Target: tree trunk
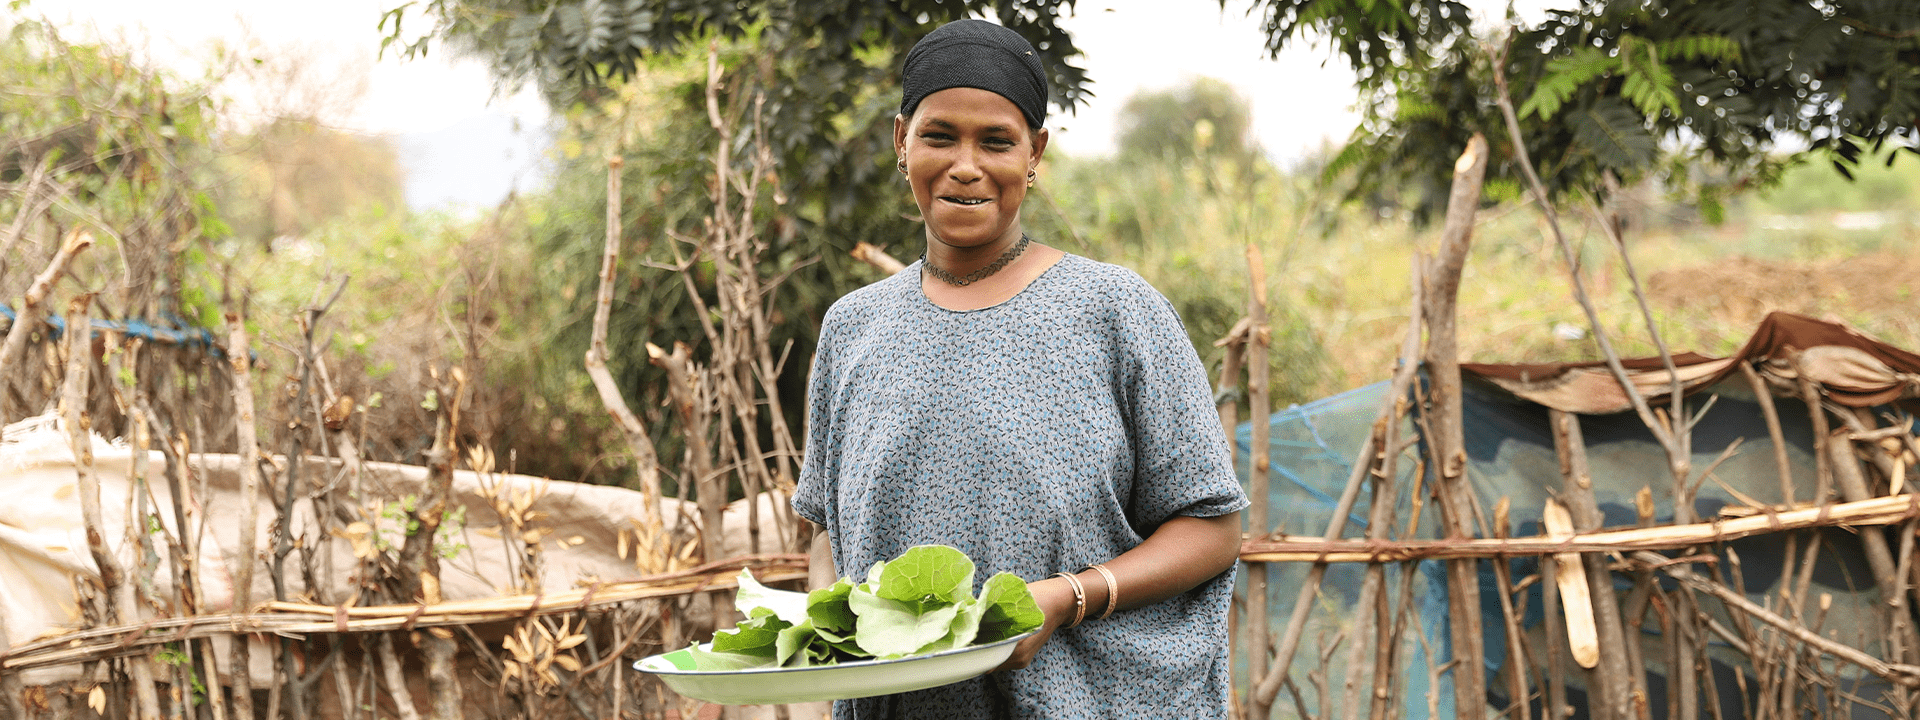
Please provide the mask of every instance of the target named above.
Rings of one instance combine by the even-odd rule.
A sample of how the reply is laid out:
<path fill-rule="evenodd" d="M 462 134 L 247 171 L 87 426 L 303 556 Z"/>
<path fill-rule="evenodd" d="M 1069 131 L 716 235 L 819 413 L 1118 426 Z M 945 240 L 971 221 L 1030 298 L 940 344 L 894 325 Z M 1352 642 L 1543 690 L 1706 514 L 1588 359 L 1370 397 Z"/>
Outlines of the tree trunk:
<path fill-rule="evenodd" d="M 1439 251 L 1428 274 L 1426 318 L 1428 342 L 1425 360 L 1429 375 L 1429 395 L 1431 467 L 1438 472 L 1435 489 L 1449 540 L 1474 537 L 1471 489 L 1465 476 L 1464 434 L 1456 325 L 1457 297 L 1487 164 L 1486 138 L 1476 133 L 1457 162 Z M 1451 635 L 1457 664 L 1454 669 L 1456 711 L 1460 717 L 1476 720 L 1485 714 L 1484 630 L 1480 610 L 1477 560 L 1454 560 L 1447 563 Z"/>

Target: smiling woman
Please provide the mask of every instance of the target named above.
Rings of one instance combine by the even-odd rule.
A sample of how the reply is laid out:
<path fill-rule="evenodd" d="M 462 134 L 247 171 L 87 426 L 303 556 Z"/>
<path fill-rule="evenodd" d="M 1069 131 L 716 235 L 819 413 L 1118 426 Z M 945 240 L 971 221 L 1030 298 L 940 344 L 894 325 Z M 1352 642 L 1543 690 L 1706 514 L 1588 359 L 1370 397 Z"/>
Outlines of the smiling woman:
<path fill-rule="evenodd" d="M 990 263 L 1020 239 L 1019 208 L 1035 176 L 1049 136 L 1044 128 L 1029 128 L 1015 104 L 996 93 L 966 86 L 937 91 L 923 100 L 911 118 L 896 117 L 895 148 L 926 223 L 930 264 L 950 273 L 972 272 Z"/>
<path fill-rule="evenodd" d="M 1012 718 L 1227 717 L 1227 620 L 1244 496 L 1235 478 L 1204 370 L 1170 303 L 1131 270 L 1064 253 L 1023 233 L 1019 211 L 1047 145 L 1045 80 L 1033 47 L 1012 30 L 972 19 L 943 26 L 918 43 L 904 61 L 902 107 L 893 133 L 899 166 L 925 219 L 926 252 L 903 272 L 837 300 L 824 319 L 809 385 L 810 425 L 794 509 L 825 529 L 815 547 L 816 581 L 864 576 L 870 566 L 920 544 L 949 545 L 974 558 L 983 574 L 1009 572 L 1024 578 L 1046 620 L 996 672 L 941 687 L 837 703 L 836 718 Z"/>

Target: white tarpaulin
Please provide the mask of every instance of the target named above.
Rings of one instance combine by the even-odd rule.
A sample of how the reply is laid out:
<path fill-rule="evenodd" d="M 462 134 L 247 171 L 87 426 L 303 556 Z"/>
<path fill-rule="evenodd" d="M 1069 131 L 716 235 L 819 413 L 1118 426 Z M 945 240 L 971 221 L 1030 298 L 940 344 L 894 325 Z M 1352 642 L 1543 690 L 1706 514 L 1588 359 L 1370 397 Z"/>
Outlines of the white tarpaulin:
<path fill-rule="evenodd" d="M 623 560 L 621 532 L 631 533 L 649 515 L 641 492 L 509 474 L 455 472 L 447 535 L 440 543 L 450 556 L 441 561 L 441 592 L 446 600 L 477 599 L 517 593 L 518 554 L 488 498 L 536 493 L 531 527 L 546 531 L 541 543 L 543 591 L 565 590 L 596 581 L 612 582 L 640 576 L 631 549 Z M 86 544 L 75 459 L 66 432 L 45 416 L 8 426 L 0 446 L 0 609 L 10 647 L 80 627 L 75 579 L 97 580 L 96 566 Z M 368 462 L 359 478 L 351 478 L 337 462 L 307 457 L 300 496 L 321 491 L 345 499 L 355 482 L 361 490 L 357 518 L 380 518 L 355 529 L 342 517 L 315 523 L 311 502 L 296 501 L 291 526 L 296 545 L 313 550 L 311 566 L 302 568 L 300 551 L 287 558 L 287 598 L 327 604 L 342 602 L 359 568 L 354 541 L 379 553 L 404 542 L 397 504 L 419 495 L 428 473 L 426 467 Z M 241 558 L 239 465 L 234 455 L 193 455 L 189 463 L 189 527 L 206 518 L 196 585 L 200 613 L 226 612 L 233 604 L 232 569 Z M 127 540 L 127 518 L 132 514 L 134 453 L 126 446 L 94 438 L 94 470 L 99 480 L 105 539 L 123 568 L 134 568 L 135 549 Z M 776 538 L 794 536 L 784 497 L 761 496 L 758 509 L 761 547 L 751 547 L 746 503 L 737 503 L 727 511 L 724 555 L 781 551 Z M 255 537 L 253 602 L 275 599 L 270 571 L 275 500 L 284 489 L 272 481 L 263 483 Z M 168 536 L 178 537 L 163 455 L 155 450 L 145 458 L 146 504 Z M 163 541 L 151 598 L 174 598 Z M 664 502 L 668 525 L 697 522 L 697 512 L 670 499 Z M 55 681 L 79 670 L 70 668 L 28 673 L 29 685 Z M 266 683 L 266 652 L 255 652 L 254 683 Z M 318 590 L 307 586 L 309 571 Z"/>

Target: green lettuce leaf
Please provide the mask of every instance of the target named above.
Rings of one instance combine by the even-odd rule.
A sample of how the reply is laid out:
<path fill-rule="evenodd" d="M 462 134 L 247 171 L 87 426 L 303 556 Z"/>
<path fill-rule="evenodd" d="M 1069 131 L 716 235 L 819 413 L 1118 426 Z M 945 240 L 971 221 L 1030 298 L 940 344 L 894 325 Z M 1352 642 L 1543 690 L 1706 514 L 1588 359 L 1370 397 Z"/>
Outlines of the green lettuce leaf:
<path fill-rule="evenodd" d="M 800 623 L 778 631 L 775 643 L 775 665 L 783 667 L 789 666 L 802 667 L 809 665 L 807 654 L 802 651 L 815 642 L 822 642 L 810 622 L 804 620 Z M 799 662 L 790 663 L 791 659 Z"/>
<path fill-rule="evenodd" d="M 764 657 L 727 652 L 715 652 L 704 649 L 697 644 L 688 648 L 688 652 L 693 662 L 695 670 L 706 672 L 740 670 L 774 666 L 771 656 Z"/>
<path fill-rule="evenodd" d="M 779 617 L 770 609 L 759 607 L 753 610 L 749 619 L 741 622 L 731 631 L 719 631 L 714 634 L 711 651 L 721 653 L 734 653 L 767 658 L 775 657 L 778 634 L 792 625 Z"/>
<path fill-rule="evenodd" d="M 874 592 L 882 598 L 920 604 L 924 608 L 953 604 L 964 598 L 971 598 L 975 565 L 964 553 L 952 547 L 937 545 L 924 545 L 911 548 L 897 558 L 885 564 Z"/>
<path fill-rule="evenodd" d="M 1044 612 L 1039 609 L 1025 581 L 1010 573 L 998 573 L 991 577 L 983 586 L 979 602 L 984 610 L 974 642 L 984 644 L 1001 641 L 1040 627 L 1045 621 Z"/>
<path fill-rule="evenodd" d="M 841 579 L 832 586 L 813 591 L 807 595 L 806 616 L 812 626 L 825 630 L 837 631 L 836 634 L 849 635 L 853 632 L 857 618 L 848 603 L 848 597 L 854 586 L 849 580 Z"/>
<path fill-rule="evenodd" d="M 967 597 L 954 605 L 958 611 L 949 628 L 949 634 L 922 649 L 922 653 L 934 653 L 968 646 L 974 642 L 982 619 L 988 606 L 984 603 Z"/>
<path fill-rule="evenodd" d="M 929 545 L 915 547 L 891 561 L 873 564 L 862 584 L 843 578 L 830 587 L 804 593 L 766 588 L 744 569 L 739 576 L 735 605 L 747 617 L 733 629 L 717 632 L 709 648 L 692 647 L 686 652 L 695 670 L 720 671 L 767 667 L 803 667 L 879 657 L 891 658 L 936 652 L 1005 640 L 1038 627 L 1045 621 L 1024 581 L 1009 573 L 998 573 L 986 582 L 978 599 L 971 594 L 976 565 L 956 548 Z"/>
<path fill-rule="evenodd" d="M 917 603 L 901 601 L 878 596 L 867 584 L 861 584 L 849 594 L 849 603 L 859 620 L 854 639 L 862 650 L 880 658 L 899 657 L 919 653 L 924 648 L 948 636 L 960 606 L 951 604 L 926 610 Z"/>
<path fill-rule="evenodd" d="M 744 615 L 751 617 L 755 608 L 767 608 L 788 624 L 798 624 L 808 619 L 809 593 L 779 590 L 768 588 L 758 582 L 749 571 L 743 569 L 737 578 L 738 588 L 735 600 L 736 609 Z"/>

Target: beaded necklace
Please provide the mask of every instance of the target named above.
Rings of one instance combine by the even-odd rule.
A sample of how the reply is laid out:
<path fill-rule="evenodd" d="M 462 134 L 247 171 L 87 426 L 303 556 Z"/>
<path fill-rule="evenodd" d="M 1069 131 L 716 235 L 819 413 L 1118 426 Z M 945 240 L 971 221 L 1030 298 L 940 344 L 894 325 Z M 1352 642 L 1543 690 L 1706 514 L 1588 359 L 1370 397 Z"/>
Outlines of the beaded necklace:
<path fill-rule="evenodd" d="M 991 263 L 963 277 L 957 276 L 932 264 L 927 259 L 926 252 L 922 253 L 921 260 L 926 271 L 935 278 L 951 285 L 963 287 L 972 284 L 992 275 L 1020 256 L 1029 244 L 1030 238 L 1023 232 L 1021 239 Z"/>

